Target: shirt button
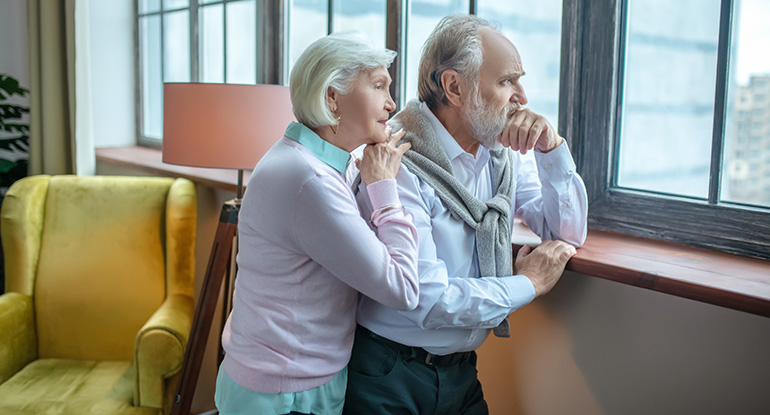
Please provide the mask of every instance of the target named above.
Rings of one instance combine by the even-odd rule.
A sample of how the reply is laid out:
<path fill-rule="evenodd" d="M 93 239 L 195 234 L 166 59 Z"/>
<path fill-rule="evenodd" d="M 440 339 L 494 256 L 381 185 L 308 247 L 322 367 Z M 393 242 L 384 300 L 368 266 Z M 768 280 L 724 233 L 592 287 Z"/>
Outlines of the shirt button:
<path fill-rule="evenodd" d="M 545 170 L 550 170 L 552 166 L 550 165 L 552 164 L 547 164 L 544 166 Z"/>

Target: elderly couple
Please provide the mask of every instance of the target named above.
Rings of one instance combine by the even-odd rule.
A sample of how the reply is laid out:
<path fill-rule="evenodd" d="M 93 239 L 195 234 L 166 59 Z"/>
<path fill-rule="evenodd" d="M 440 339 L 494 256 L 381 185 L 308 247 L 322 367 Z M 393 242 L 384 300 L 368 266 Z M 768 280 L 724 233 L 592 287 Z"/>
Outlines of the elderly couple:
<path fill-rule="evenodd" d="M 470 14 L 444 17 L 425 44 L 419 70 L 419 101 L 412 101 L 388 122 L 396 106 L 389 93 L 390 76 L 387 70 L 395 55 L 352 35 L 331 35 L 314 42 L 296 62 L 289 81 L 296 122 L 289 125 L 284 136 L 255 167 L 244 198 L 239 223 L 240 249 L 234 306 L 224 329 L 223 344 L 227 354 L 219 371 L 215 400 L 221 414 L 484 414 L 488 412 L 475 367 L 477 349 L 491 332 L 508 337 L 507 315 L 552 289 L 586 234 L 587 195 L 565 142 L 544 117 L 522 106 L 528 102 L 520 80 L 525 71 L 515 46 L 487 22 Z M 513 217 L 518 217 L 545 241 L 536 248 L 524 247 L 512 265 L 510 236 Z M 351 151 L 366 143 L 362 159 L 351 163 Z"/>

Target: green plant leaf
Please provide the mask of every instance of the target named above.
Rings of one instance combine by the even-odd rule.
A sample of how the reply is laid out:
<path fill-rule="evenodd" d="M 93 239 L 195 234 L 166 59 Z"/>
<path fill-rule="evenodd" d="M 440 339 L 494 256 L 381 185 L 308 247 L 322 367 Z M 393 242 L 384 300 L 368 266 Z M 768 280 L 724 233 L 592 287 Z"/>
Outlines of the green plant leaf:
<path fill-rule="evenodd" d="M 0 74 L 0 89 L 6 92 L 10 96 L 15 95 L 24 96 L 30 91 L 20 86 L 18 80 L 8 75 L 4 74 Z M 3 97 L 4 101 L 8 97 Z"/>

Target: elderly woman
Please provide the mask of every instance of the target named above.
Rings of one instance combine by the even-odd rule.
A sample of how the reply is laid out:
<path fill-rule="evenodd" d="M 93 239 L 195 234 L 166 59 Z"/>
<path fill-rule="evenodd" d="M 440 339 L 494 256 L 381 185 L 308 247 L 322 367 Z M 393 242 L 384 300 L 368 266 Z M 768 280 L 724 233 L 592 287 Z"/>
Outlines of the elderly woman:
<path fill-rule="evenodd" d="M 223 344 L 226 354 L 217 379 L 216 404 L 221 414 L 341 413 L 347 381 L 347 368 L 354 335 L 358 292 L 386 305 L 406 311 L 416 307 L 418 298 L 416 229 L 400 205 L 394 180 L 408 144 L 396 145 L 403 133 L 392 134 L 385 122 L 396 107 L 389 93 L 390 77 L 387 70 L 396 53 L 374 47 L 357 35 L 331 35 L 314 42 L 299 58 L 290 76 L 291 98 L 298 123 L 290 123 L 283 138 L 260 160 L 251 177 L 240 212 L 239 227 L 240 249 L 233 309 L 224 329 Z M 350 186 L 355 167 L 350 165 L 351 151 L 367 143 L 358 167 L 375 210 L 369 219 L 374 231 L 360 214 Z"/>

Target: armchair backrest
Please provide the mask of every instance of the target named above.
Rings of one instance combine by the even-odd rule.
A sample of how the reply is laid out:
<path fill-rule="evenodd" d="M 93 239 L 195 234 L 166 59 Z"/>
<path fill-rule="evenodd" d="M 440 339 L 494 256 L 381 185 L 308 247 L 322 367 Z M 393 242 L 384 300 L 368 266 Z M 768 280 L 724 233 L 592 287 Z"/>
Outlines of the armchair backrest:
<path fill-rule="evenodd" d="M 64 176 L 35 176 L 16 182 L 4 199 L 2 211 L 2 227 L 3 245 L 6 250 L 7 291 L 16 291 L 33 296 L 39 357 L 110 360 L 131 360 L 134 349 L 134 336 L 169 293 L 180 293 L 193 297 L 194 261 L 194 241 L 196 214 L 195 185 L 184 179 L 102 176 L 86 177 Z"/>

